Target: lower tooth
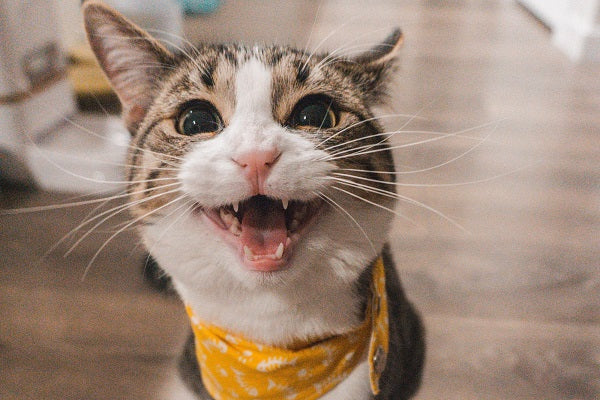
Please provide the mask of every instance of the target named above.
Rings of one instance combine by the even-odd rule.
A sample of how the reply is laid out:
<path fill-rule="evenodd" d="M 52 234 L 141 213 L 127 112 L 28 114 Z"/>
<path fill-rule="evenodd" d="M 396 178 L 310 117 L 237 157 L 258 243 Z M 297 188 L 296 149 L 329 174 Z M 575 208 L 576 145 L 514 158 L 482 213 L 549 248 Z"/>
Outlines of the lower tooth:
<path fill-rule="evenodd" d="M 275 255 L 277 259 L 281 259 L 283 255 L 284 247 L 283 243 L 280 243 L 275 253 Z"/>

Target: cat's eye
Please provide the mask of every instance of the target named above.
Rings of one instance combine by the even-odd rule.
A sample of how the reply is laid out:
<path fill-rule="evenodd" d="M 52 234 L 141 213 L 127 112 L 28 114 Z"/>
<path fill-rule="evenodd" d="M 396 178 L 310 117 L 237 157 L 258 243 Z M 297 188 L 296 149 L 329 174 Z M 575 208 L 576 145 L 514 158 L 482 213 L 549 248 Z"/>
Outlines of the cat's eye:
<path fill-rule="evenodd" d="M 210 103 L 204 102 L 198 102 L 187 107 L 180 115 L 177 122 L 177 128 L 180 134 L 191 136 L 202 133 L 210 133 L 219 131 L 222 127 L 222 120 L 217 110 Z"/>
<path fill-rule="evenodd" d="M 337 116 L 331 100 L 325 97 L 319 96 L 308 96 L 300 101 L 296 106 L 291 116 L 290 125 L 297 127 L 315 127 L 321 129 L 326 129 L 331 128 L 337 125 Z"/>

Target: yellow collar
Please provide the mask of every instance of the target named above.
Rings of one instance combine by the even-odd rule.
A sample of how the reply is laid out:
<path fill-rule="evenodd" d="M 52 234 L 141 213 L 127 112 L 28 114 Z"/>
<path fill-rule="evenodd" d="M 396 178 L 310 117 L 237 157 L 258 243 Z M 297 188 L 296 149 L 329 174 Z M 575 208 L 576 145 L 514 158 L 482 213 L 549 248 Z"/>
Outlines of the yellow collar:
<path fill-rule="evenodd" d="M 379 394 L 379 379 L 386 363 L 388 348 L 388 312 L 385 285 L 385 274 L 382 259 L 378 258 L 375 263 L 373 271 L 372 289 L 373 297 L 368 304 L 365 319 L 359 326 L 344 334 L 305 344 L 294 349 L 280 348 L 254 343 L 238 335 L 231 334 L 217 327 L 203 323 L 194 314 L 190 307 L 185 306 L 194 331 L 197 357 L 204 385 L 213 398 L 217 400 L 236 399 L 247 399 L 280 400 L 295 399 L 310 400 L 317 399 L 329 391 L 346 378 L 361 360 L 367 345 L 370 369 L 370 381 L 373 394 Z"/>

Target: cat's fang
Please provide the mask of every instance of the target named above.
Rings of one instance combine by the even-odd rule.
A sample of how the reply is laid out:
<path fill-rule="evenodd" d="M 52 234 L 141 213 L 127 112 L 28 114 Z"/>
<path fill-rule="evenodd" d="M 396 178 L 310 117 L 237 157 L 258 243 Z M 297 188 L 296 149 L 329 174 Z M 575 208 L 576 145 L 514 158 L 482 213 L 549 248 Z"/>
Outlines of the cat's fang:
<path fill-rule="evenodd" d="M 233 202 L 232 207 L 233 205 L 233 210 L 237 213 L 239 209 L 239 202 L 235 201 L 237 202 Z"/>
<path fill-rule="evenodd" d="M 281 259 L 283 255 L 284 249 L 284 244 L 282 243 L 280 243 L 275 253 L 276 259 Z"/>
<path fill-rule="evenodd" d="M 283 209 L 286 210 L 287 210 L 289 204 L 289 200 L 287 199 L 282 199 L 281 202 L 282 200 Z"/>

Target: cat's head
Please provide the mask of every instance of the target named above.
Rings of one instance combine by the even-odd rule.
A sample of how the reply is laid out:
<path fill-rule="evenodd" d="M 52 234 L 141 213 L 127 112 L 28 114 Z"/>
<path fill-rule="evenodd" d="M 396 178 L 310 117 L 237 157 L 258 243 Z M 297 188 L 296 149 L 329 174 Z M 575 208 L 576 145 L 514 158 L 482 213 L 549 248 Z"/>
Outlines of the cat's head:
<path fill-rule="evenodd" d="M 296 282 L 310 276 L 326 276 L 347 284 L 353 282 L 384 245 L 391 220 L 389 209 L 393 209 L 393 159 L 370 107 L 382 101 L 402 34 L 395 30 L 384 42 L 357 57 L 349 58 L 307 52 L 279 46 L 204 45 L 188 47 L 175 54 L 114 11 L 98 3 L 88 2 L 83 10 L 90 44 L 122 103 L 124 120 L 132 135 L 129 165 L 131 211 L 141 224 L 141 232 L 148 249 L 178 282 L 200 287 L 205 280 L 250 288 Z"/>

